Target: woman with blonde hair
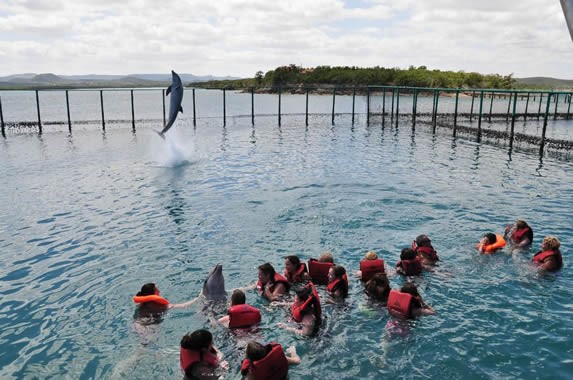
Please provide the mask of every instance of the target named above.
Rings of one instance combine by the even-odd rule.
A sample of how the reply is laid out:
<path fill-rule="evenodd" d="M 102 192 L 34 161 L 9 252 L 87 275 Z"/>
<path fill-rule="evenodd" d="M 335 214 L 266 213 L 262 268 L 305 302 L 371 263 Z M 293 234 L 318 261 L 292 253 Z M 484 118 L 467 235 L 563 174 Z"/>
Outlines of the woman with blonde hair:
<path fill-rule="evenodd" d="M 555 272 L 559 270 L 563 267 L 563 263 L 562 256 L 560 252 L 560 241 L 554 236 L 546 236 L 543 240 L 540 251 L 533 256 L 532 262 L 538 266 L 539 270 L 544 270 L 550 272 Z"/>

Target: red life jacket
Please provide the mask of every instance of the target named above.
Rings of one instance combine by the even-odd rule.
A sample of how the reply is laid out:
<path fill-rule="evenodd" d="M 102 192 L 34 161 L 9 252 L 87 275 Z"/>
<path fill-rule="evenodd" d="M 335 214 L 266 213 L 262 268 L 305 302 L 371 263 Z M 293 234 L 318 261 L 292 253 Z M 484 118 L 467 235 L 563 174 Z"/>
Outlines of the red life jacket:
<path fill-rule="evenodd" d="M 402 269 L 402 273 L 405 275 L 410 276 L 414 275 L 418 275 L 422 274 L 423 266 L 419 257 L 414 258 L 416 259 L 406 260 L 401 260 L 397 263 L 396 267 L 399 268 L 398 267 Z"/>
<path fill-rule="evenodd" d="M 546 259 L 551 256 L 553 256 L 557 261 L 558 268 L 556 269 L 561 269 L 563 265 L 562 255 L 561 254 L 559 249 L 554 250 L 540 251 L 533 256 L 532 261 L 534 263 L 538 265 L 539 265 L 543 264 Z"/>
<path fill-rule="evenodd" d="M 273 292 L 276 285 L 282 282 L 285 286 L 287 291 L 289 290 L 290 286 L 290 284 L 287 279 L 280 274 L 279 273 L 275 273 L 273 281 L 269 289 L 272 293 Z M 261 281 L 259 280 L 257 284 L 257 289 L 262 295 L 263 293 L 263 285 Z"/>
<path fill-rule="evenodd" d="M 387 303 L 387 306 L 390 313 L 395 316 L 407 318 L 410 318 L 411 316 L 413 296 L 408 293 L 403 293 L 392 289 L 390 292 Z"/>
<path fill-rule="evenodd" d="M 530 245 L 533 241 L 533 232 L 530 227 L 526 227 L 521 229 L 513 231 L 513 232 L 511 236 L 511 240 L 514 244 L 518 244 L 526 238 L 530 240 L 529 241 Z"/>
<path fill-rule="evenodd" d="M 421 254 L 432 261 L 439 261 L 439 258 L 436 251 L 431 247 L 425 247 L 427 246 L 422 247 L 418 246 L 415 250 L 417 254 Z"/>
<path fill-rule="evenodd" d="M 205 352 L 183 348 L 181 346 L 180 351 L 180 364 L 183 371 L 185 372 L 194 364 L 201 362 L 208 364 L 210 367 L 215 368 L 218 366 L 218 359 L 216 351 L 214 350 L 207 352 Z"/>
<path fill-rule="evenodd" d="M 331 293 L 333 293 L 337 291 L 338 290 L 342 290 L 342 297 L 345 297 L 344 298 L 348 296 L 348 281 L 347 276 L 345 273 L 341 278 L 337 278 L 331 282 L 327 284 L 327 291 Z"/>
<path fill-rule="evenodd" d="M 156 303 L 162 305 L 169 305 L 169 301 L 162 297 L 154 294 L 154 295 L 141 296 L 137 296 L 137 295 L 133 297 L 133 301 L 138 304 L 141 304 L 151 302 Z"/>
<path fill-rule="evenodd" d="M 364 260 L 360 261 L 360 269 L 362 273 L 361 277 L 362 281 L 366 282 L 371 279 L 374 274 L 379 273 L 385 273 L 384 265 L 384 261 L 381 259 L 376 259 L 374 260 Z"/>
<path fill-rule="evenodd" d="M 282 380 L 286 378 L 288 373 L 288 361 L 280 344 L 274 342 L 267 345 L 267 348 L 270 352 L 263 358 L 256 361 L 252 361 L 249 359 L 244 359 L 241 368 L 241 373 L 244 377 L 250 372 L 255 380 Z"/>
<path fill-rule="evenodd" d="M 303 282 L 303 274 L 307 272 L 307 268 L 305 263 L 300 263 L 295 273 L 292 275 L 285 270 L 284 275 L 284 276 L 290 283 L 294 283 Z"/>
<path fill-rule="evenodd" d="M 312 289 L 312 293 L 301 305 L 297 305 L 293 304 L 291 308 L 292 313 L 293 317 L 296 322 L 302 322 L 303 314 L 309 307 L 313 307 L 314 316 L 317 320 L 321 319 L 322 313 L 320 301 L 320 298 L 317 291 L 315 286 L 310 282 L 306 287 Z"/>
<path fill-rule="evenodd" d="M 236 305 L 230 307 L 228 311 L 229 319 L 229 328 L 242 328 L 249 327 L 258 323 L 261 321 L 261 316 L 260 311 L 256 308 L 247 304 L 242 304 Z"/>
<path fill-rule="evenodd" d="M 327 262 L 321 262 L 315 259 L 310 259 L 308 262 L 308 266 L 309 274 L 313 282 L 317 284 L 328 284 L 328 275 L 329 269 L 335 264 Z"/>

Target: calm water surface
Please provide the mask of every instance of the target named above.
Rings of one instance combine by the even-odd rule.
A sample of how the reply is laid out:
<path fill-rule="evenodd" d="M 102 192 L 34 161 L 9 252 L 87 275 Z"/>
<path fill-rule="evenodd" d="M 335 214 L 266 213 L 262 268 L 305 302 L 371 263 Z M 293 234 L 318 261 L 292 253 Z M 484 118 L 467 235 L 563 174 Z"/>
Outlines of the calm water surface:
<path fill-rule="evenodd" d="M 179 341 L 183 333 L 209 327 L 231 367 L 225 378 L 237 379 L 246 337 L 237 337 L 220 327 L 212 327 L 202 305 L 168 313 L 159 327 L 144 339 L 134 331 L 132 297 L 145 282 L 155 281 L 170 302 L 183 302 L 197 295 L 210 268 L 223 262 L 228 289 L 256 282 L 258 264 L 268 261 L 282 272 L 284 255 L 296 253 L 305 260 L 331 249 L 337 261 L 353 273 L 366 250 L 374 249 L 392 267 L 398 261 L 399 251 L 421 233 L 430 234 L 442 260 L 437 270 L 416 280 L 424 298 L 438 313 L 413 322 L 409 336 L 391 339 L 383 330 L 389 316 L 384 308 L 367 300 L 358 281 L 352 278 L 349 298 L 344 306 L 325 305 L 326 322 L 317 338 L 299 338 L 275 326 L 289 317 L 286 308 L 268 306 L 254 291 L 247 292 L 247 301 L 263 309 L 263 324 L 254 339 L 296 346 L 303 363 L 290 369 L 292 379 L 389 378 L 569 378 L 573 372 L 573 278 L 569 255 L 573 241 L 573 163 L 522 152 L 508 153 L 508 149 L 430 133 L 425 130 L 365 124 L 364 116 L 353 127 L 348 117 L 342 117 L 331 127 L 329 117 L 313 117 L 306 129 L 303 116 L 289 116 L 278 128 L 275 117 L 260 117 L 252 128 L 249 118 L 230 118 L 225 129 L 218 120 L 192 128 L 189 118 L 177 122 L 178 152 L 161 141 L 149 128 L 141 128 L 133 135 L 128 127 L 107 131 L 79 130 L 72 133 L 20 134 L 0 141 L 0 247 L 0 345 L 0 378 L 182 378 L 178 361 Z M 560 237 L 566 267 L 556 276 L 538 276 L 527 263 L 533 252 L 479 256 L 473 246 L 485 232 L 499 232 L 516 217 L 528 220 L 535 231 L 534 251 L 546 233 Z M 400 287 L 404 278 L 391 277 L 392 287 Z M 175 165 L 171 156 L 188 158 L 186 163 Z"/>

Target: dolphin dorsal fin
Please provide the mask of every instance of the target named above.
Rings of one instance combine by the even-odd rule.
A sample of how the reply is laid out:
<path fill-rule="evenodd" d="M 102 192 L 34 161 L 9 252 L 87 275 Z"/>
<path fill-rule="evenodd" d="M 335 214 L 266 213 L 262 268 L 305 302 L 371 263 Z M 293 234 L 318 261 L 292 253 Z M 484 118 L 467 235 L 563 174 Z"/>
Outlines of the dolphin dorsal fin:
<path fill-rule="evenodd" d="M 169 95 L 172 89 L 172 88 L 171 84 L 166 90 L 166 96 Z"/>
<path fill-rule="evenodd" d="M 179 112 L 183 113 L 183 109 L 181 105 L 179 108 Z"/>

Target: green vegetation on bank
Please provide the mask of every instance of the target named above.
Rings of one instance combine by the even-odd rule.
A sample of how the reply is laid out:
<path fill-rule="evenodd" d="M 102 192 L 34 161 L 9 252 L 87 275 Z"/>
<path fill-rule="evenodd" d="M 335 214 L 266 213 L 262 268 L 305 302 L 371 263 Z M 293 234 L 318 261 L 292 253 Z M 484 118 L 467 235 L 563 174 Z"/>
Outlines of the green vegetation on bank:
<path fill-rule="evenodd" d="M 552 89 L 567 81 L 555 80 L 549 83 L 541 81 L 534 84 L 522 83 L 514 78 L 512 73 L 504 76 L 497 74 L 482 74 L 474 72 L 430 70 L 423 66 L 417 67 L 411 66 L 407 69 L 376 67 L 371 68 L 319 66 L 315 68 L 305 68 L 292 64 L 288 66 L 282 66 L 264 73 L 260 71 L 256 73 L 254 78 L 211 81 L 191 84 L 195 87 L 239 89 L 244 88 L 268 88 L 291 87 L 300 88 L 318 86 L 341 86 L 350 87 L 355 86 L 380 85 L 444 88 L 479 88 L 502 89 L 540 88 Z"/>

